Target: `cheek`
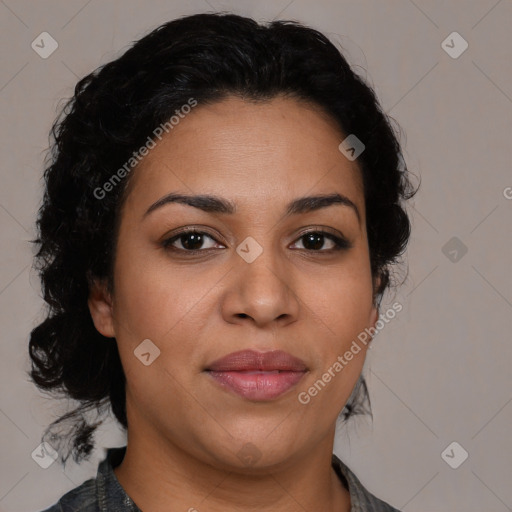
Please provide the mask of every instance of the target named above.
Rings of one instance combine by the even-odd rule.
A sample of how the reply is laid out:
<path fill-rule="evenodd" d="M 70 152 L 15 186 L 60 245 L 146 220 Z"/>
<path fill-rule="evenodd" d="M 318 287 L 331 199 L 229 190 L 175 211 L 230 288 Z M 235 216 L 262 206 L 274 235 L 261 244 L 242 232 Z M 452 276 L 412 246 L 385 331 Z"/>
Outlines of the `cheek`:
<path fill-rule="evenodd" d="M 116 301 L 115 313 L 117 322 L 116 333 L 120 354 L 127 373 L 134 369 L 137 373 L 133 378 L 138 379 L 141 362 L 134 356 L 134 352 L 143 340 L 150 339 L 160 352 L 155 362 L 142 370 L 150 370 L 153 379 L 166 384 L 167 388 L 174 387 L 166 371 L 179 378 L 179 382 L 188 382 L 197 370 L 201 347 L 196 341 L 205 338 L 205 330 L 211 329 L 210 323 L 215 316 L 215 308 L 219 306 L 215 288 L 227 271 L 214 266 L 200 270 L 189 266 L 170 265 L 164 258 L 137 257 L 133 255 L 130 259 L 119 259 L 117 268 Z M 137 384 L 143 387 L 150 386 L 147 382 L 134 380 L 133 385 Z"/>
<path fill-rule="evenodd" d="M 147 257 L 143 262 L 134 256 L 130 259 L 120 260 L 117 270 L 115 315 L 116 319 L 116 338 L 127 382 L 127 391 L 131 396 L 131 402 L 142 404 L 145 409 L 157 412 L 162 403 L 166 403 L 172 409 L 190 407 L 184 390 L 196 371 L 195 354 L 197 347 L 195 340 L 199 338 L 203 324 L 197 316 L 206 316 L 211 303 L 205 295 L 211 280 L 210 288 L 214 286 L 215 280 L 206 276 L 197 276 L 191 279 L 183 269 L 163 265 L 158 261 L 150 261 Z M 141 355 L 143 346 L 149 348 L 151 364 L 145 365 L 137 354 Z M 144 340 L 150 340 L 152 344 L 140 345 Z"/>
<path fill-rule="evenodd" d="M 164 257 L 152 258 L 141 253 L 138 257 L 134 254 L 131 258 L 119 259 L 116 271 L 116 315 L 120 323 L 125 323 L 131 326 L 130 331 L 139 337 L 161 339 L 185 319 L 188 313 L 201 306 L 201 300 L 207 290 L 213 286 L 215 282 L 214 277 L 204 273 L 192 275 L 185 267 L 167 265 Z"/>
<path fill-rule="evenodd" d="M 317 345 L 316 352 L 318 357 L 313 374 L 307 384 L 315 387 L 307 389 L 311 391 L 311 403 L 316 403 L 315 407 L 329 408 L 331 404 L 336 404 L 332 410 L 345 403 L 363 368 L 367 347 L 358 337 L 371 324 L 372 298 L 371 275 L 369 267 L 360 263 L 365 261 L 364 257 L 359 256 L 344 266 L 340 266 L 336 271 L 332 270 L 329 279 L 316 277 L 316 285 L 312 282 L 303 289 L 308 291 L 305 302 L 309 306 L 311 318 L 317 325 L 315 338 Z"/>
<path fill-rule="evenodd" d="M 299 403 L 311 408 L 312 417 L 323 417 L 327 423 L 334 421 L 348 399 L 362 371 L 368 346 L 357 338 L 370 324 L 372 301 L 371 289 L 366 284 L 366 275 L 356 273 L 351 276 L 339 275 L 337 279 L 325 284 L 324 294 L 310 295 L 307 302 L 311 305 L 311 318 L 316 325 L 313 330 L 316 348 L 314 369 L 308 379 L 300 389 Z"/>
<path fill-rule="evenodd" d="M 310 307 L 312 314 L 325 323 L 325 325 L 338 339 L 346 341 L 347 336 L 357 335 L 360 331 L 367 327 L 372 307 L 372 290 L 370 267 L 360 263 L 365 261 L 364 257 L 359 256 L 346 264 L 335 269 L 331 268 L 328 274 L 320 276 L 311 276 L 306 278 L 303 295 L 305 303 Z"/>

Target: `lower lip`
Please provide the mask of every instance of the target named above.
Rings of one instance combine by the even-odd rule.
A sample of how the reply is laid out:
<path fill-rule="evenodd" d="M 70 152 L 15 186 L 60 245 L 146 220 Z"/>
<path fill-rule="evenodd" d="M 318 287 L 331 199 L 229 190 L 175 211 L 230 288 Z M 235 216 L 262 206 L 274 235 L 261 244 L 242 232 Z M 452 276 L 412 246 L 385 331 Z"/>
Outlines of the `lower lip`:
<path fill-rule="evenodd" d="M 267 401 L 275 399 L 285 393 L 296 385 L 297 385 L 306 372 L 288 371 L 283 371 L 278 373 L 272 372 L 254 372 L 232 371 L 209 371 L 210 376 L 223 387 L 228 389 L 248 400 L 259 401 Z"/>

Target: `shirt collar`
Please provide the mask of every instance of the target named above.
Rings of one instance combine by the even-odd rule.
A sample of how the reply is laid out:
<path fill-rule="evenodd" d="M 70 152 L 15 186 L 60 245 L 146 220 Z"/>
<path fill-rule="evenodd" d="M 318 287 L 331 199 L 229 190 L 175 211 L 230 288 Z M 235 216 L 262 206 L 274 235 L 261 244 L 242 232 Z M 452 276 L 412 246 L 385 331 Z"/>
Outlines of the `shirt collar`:
<path fill-rule="evenodd" d="M 101 512 L 123 511 L 136 512 L 142 512 L 129 496 L 119 482 L 114 472 L 114 468 L 122 462 L 126 451 L 126 446 L 121 447 L 111 448 L 107 450 L 107 455 L 103 461 L 98 465 L 97 482 L 97 495 L 99 508 Z"/>
<path fill-rule="evenodd" d="M 387 503 L 379 499 L 367 490 L 356 476 L 334 453 L 332 456 L 332 465 L 343 484 L 349 491 L 351 502 L 350 512 L 400 512 Z"/>

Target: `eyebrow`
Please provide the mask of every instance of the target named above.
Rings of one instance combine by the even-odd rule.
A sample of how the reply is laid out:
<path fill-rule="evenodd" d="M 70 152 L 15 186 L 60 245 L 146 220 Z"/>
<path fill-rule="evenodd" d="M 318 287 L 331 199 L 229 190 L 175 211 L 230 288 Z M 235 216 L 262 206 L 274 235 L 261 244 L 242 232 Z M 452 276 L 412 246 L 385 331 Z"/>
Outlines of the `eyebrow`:
<path fill-rule="evenodd" d="M 189 195 L 174 193 L 170 193 L 159 199 L 151 205 L 143 215 L 143 219 L 152 212 L 170 203 L 178 203 L 185 204 L 209 213 L 234 214 L 237 210 L 235 202 L 216 196 L 206 194 L 200 195 Z M 307 196 L 296 199 L 290 202 L 287 206 L 285 216 L 297 214 L 302 214 L 328 207 L 336 204 L 346 206 L 352 209 L 360 222 L 360 213 L 354 202 L 344 195 L 337 193 L 320 195 Z"/>

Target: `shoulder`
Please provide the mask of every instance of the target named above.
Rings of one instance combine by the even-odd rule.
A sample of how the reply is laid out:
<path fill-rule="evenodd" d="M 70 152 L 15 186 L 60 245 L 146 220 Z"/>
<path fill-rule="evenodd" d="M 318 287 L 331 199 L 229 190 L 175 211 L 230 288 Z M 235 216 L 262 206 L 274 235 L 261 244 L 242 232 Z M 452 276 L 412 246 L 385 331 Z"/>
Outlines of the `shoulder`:
<path fill-rule="evenodd" d="M 402 512 L 386 502 L 378 498 L 368 491 L 362 484 L 357 477 L 337 456 L 333 454 L 332 459 L 332 465 L 340 478 L 348 488 L 351 500 L 351 512 Z"/>
<path fill-rule="evenodd" d="M 93 478 L 86 481 L 82 484 L 63 495 L 57 503 L 41 512 L 99 512 L 99 508 L 97 500 L 96 489 L 96 479 Z"/>
<path fill-rule="evenodd" d="M 140 510 L 126 493 L 115 476 L 114 469 L 122 460 L 126 450 L 126 446 L 107 449 L 107 453 L 104 459 L 99 463 L 96 477 L 87 480 L 77 487 L 63 495 L 57 503 L 41 512 L 140 512 Z"/>

